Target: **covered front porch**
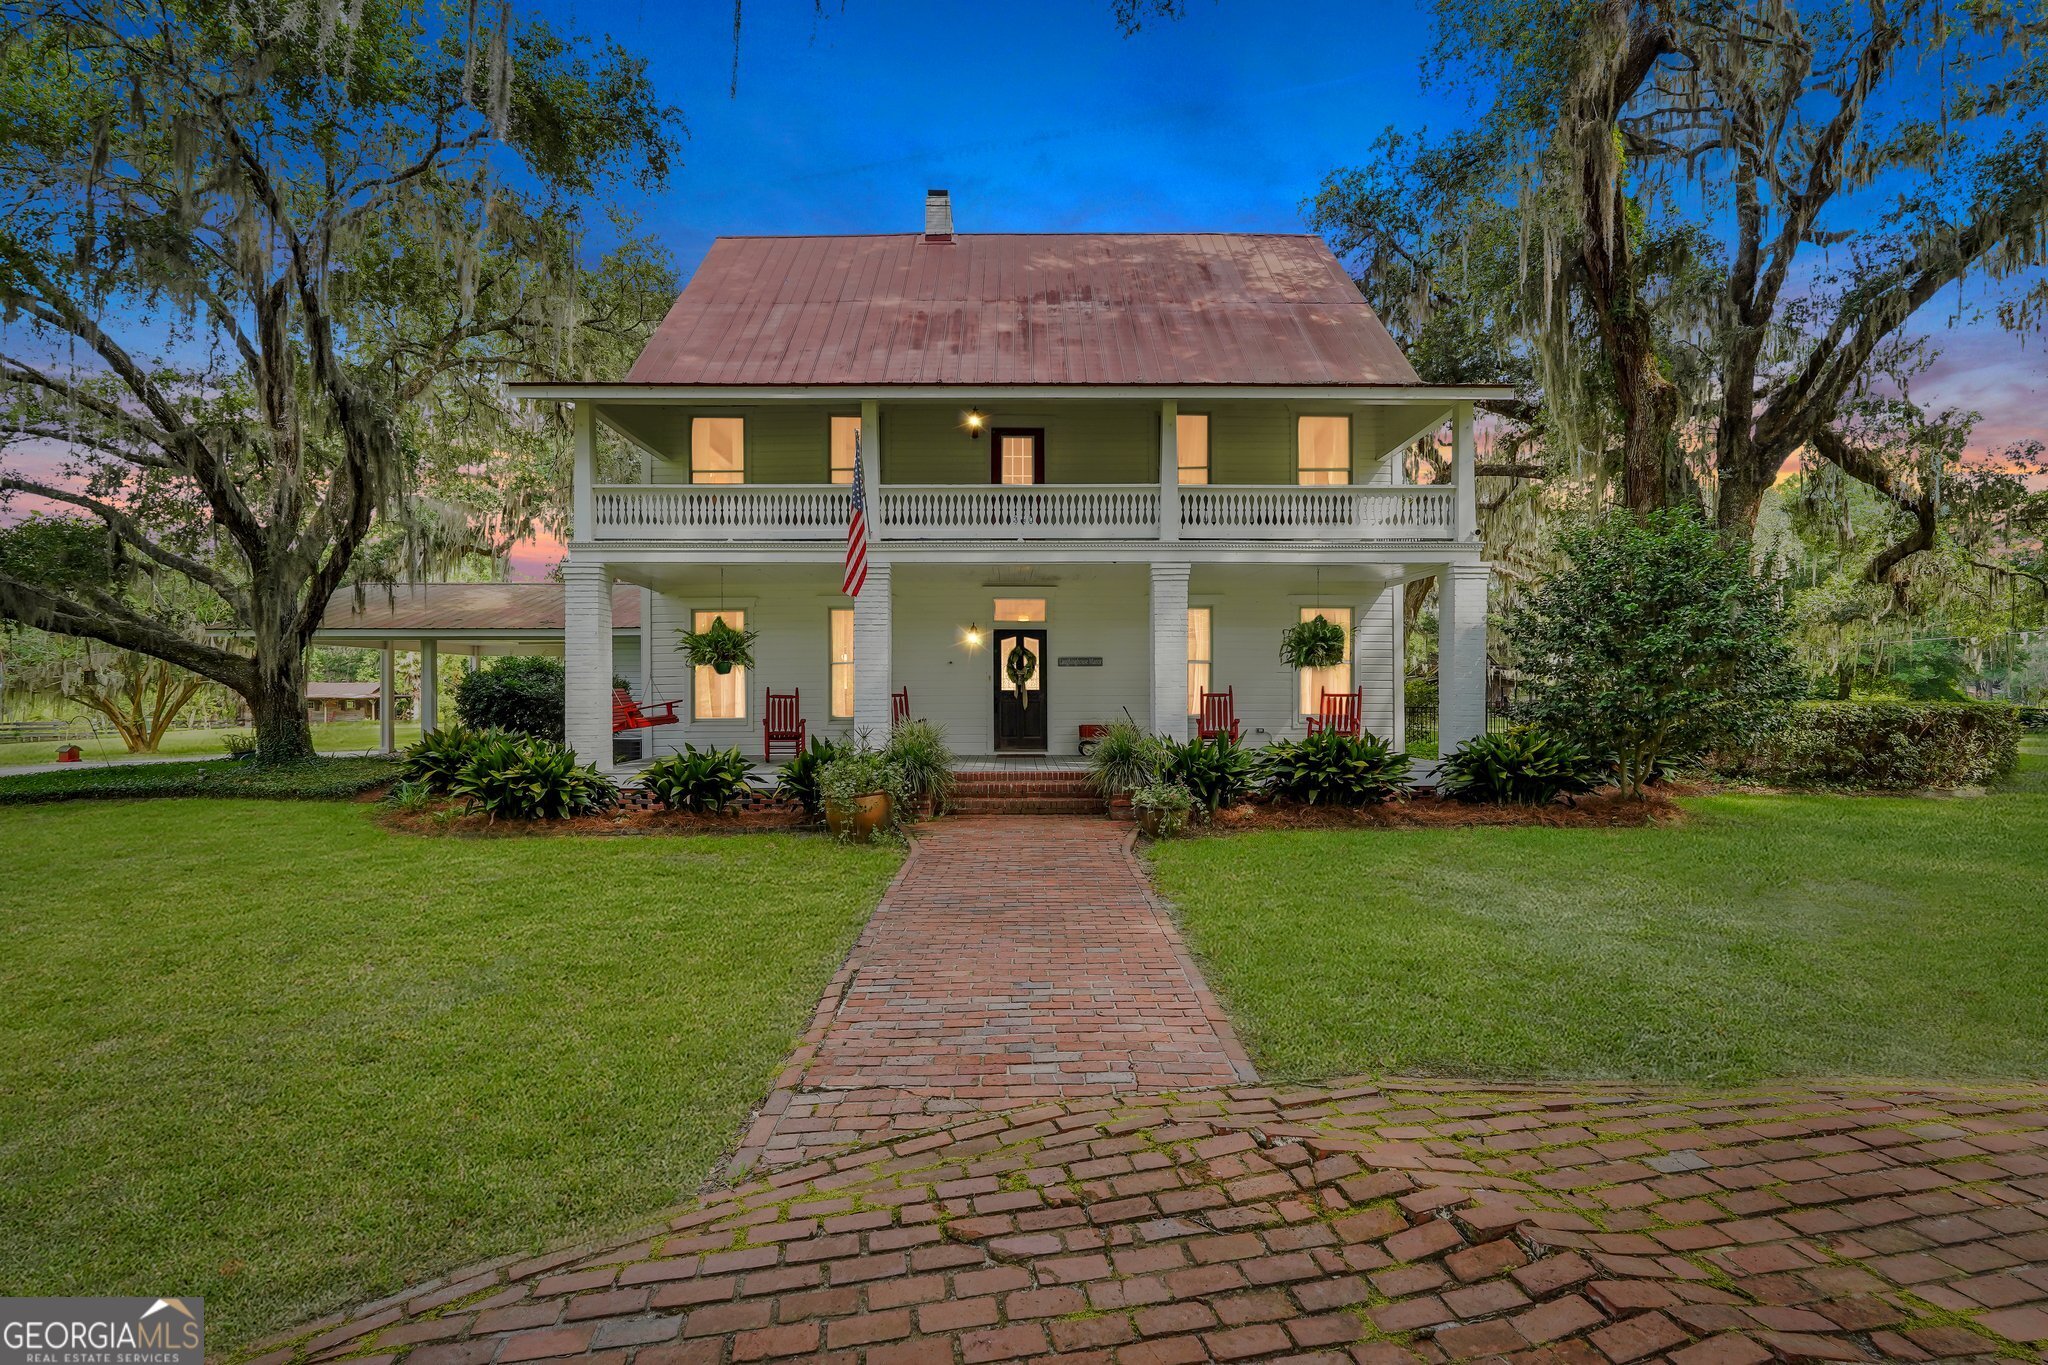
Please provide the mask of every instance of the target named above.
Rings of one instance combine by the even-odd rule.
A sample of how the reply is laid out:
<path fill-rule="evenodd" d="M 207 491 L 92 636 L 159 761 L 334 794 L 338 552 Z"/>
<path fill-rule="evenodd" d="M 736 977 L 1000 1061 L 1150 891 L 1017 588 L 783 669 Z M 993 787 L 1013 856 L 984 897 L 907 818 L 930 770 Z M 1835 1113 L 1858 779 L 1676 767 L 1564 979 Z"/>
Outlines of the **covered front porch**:
<path fill-rule="evenodd" d="M 899 707 L 941 725 L 964 766 L 1079 765 L 1088 728 L 1126 719 L 1171 738 L 1192 736 L 1203 692 L 1228 693 L 1244 744 L 1303 737 L 1325 694 L 1359 693 L 1362 729 L 1406 747 L 1402 585 L 1420 577 L 1441 580 L 1438 732 L 1446 749 L 1484 728 L 1485 565 L 1393 561 L 1337 564 L 1205 562 L 875 562 L 858 599 L 842 596 L 838 563 L 685 564 L 584 563 L 565 566 L 569 740 L 581 754 L 613 754 L 613 688 L 622 683 L 644 710 L 673 701 L 675 721 L 619 735 L 615 763 L 625 769 L 688 745 L 734 747 L 763 764 L 768 696 L 794 696 L 807 736 L 884 738 Z M 757 635 L 754 666 L 724 675 L 690 667 L 677 647 L 679 631 L 704 628 L 716 615 Z M 1291 670 L 1278 655 L 1282 631 L 1318 611 L 1346 628 L 1349 649 L 1343 664 L 1324 670 Z M 648 589 L 641 650 L 630 674 L 612 654 L 611 587 L 622 580 Z"/>

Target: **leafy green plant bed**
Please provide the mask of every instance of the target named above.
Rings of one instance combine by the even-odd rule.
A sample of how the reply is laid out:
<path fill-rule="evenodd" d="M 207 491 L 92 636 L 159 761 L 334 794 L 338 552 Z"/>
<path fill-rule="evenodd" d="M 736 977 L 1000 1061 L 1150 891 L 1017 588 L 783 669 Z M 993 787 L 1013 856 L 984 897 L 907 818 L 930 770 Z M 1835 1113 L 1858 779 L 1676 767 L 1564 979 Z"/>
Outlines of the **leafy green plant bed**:
<path fill-rule="evenodd" d="M 383 757 L 320 758 L 296 765 L 264 767 L 245 761 L 208 761 L 149 763 L 0 775 L 0 805 L 82 800 L 182 797 L 220 797 L 296 800 L 336 800 L 352 798 L 388 785 L 400 775 L 397 761 Z"/>

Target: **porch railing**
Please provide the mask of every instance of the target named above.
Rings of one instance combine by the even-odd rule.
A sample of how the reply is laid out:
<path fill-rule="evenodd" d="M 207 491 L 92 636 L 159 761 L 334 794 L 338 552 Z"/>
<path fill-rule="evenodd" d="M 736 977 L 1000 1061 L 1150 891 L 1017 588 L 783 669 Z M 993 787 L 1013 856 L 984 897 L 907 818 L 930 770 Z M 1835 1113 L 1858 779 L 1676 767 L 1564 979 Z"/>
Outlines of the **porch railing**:
<path fill-rule="evenodd" d="M 890 540 L 1152 540 L 1161 536 L 1161 490 L 1156 484 L 1016 485 L 883 485 L 874 497 L 878 537 Z M 1398 486 L 1183 486 L 1178 491 L 1179 537 L 1190 540 L 1431 541 L 1455 539 L 1456 490 L 1450 485 Z M 593 490 L 594 533 L 599 540 L 766 541 L 830 541 L 844 538 L 850 508 L 848 488 L 830 485 L 648 485 L 602 485 Z"/>
<path fill-rule="evenodd" d="M 1182 537 L 1190 539 L 1346 539 L 1431 540 L 1452 539 L 1456 524 L 1455 490 L 1449 485 L 1389 486 L 1345 485 L 1320 487 L 1272 487 L 1187 486 L 1180 490 Z"/>
<path fill-rule="evenodd" d="M 818 540 L 844 536 L 849 515 L 849 491 L 845 487 L 826 485 L 607 485 L 592 491 L 597 538 L 602 539 L 770 540 Z"/>
<path fill-rule="evenodd" d="M 1157 537 L 1159 526 L 1159 490 L 1156 484 L 1137 485 L 995 486 L 954 485 L 884 486 L 880 498 L 882 532 L 888 539 L 1147 539 Z"/>

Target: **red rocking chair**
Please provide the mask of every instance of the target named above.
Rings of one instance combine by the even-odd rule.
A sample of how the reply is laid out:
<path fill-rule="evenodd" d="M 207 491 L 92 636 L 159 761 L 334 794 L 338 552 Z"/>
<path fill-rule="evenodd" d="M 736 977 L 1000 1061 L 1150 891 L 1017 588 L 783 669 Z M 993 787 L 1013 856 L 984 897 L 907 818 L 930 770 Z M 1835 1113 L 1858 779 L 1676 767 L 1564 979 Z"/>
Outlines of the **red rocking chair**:
<path fill-rule="evenodd" d="M 625 688 L 614 688 L 613 693 L 613 734 L 618 734 L 648 728 L 679 723 L 674 709 L 678 703 L 674 701 L 654 703 L 644 709 Z"/>
<path fill-rule="evenodd" d="M 910 719 L 910 702 L 907 686 L 892 693 L 892 712 L 891 725 L 892 729 Z"/>
<path fill-rule="evenodd" d="M 1197 720 L 1197 741 L 1205 742 L 1213 738 L 1226 737 L 1235 744 L 1240 738 L 1239 726 L 1234 711 L 1234 687 L 1220 692 L 1203 691 L 1200 695 L 1200 708 Z"/>
<path fill-rule="evenodd" d="M 1357 737 L 1361 734 L 1362 716 L 1362 687 L 1349 693 L 1333 694 L 1323 691 L 1320 698 L 1320 715 L 1309 717 L 1307 723 L 1307 734 L 1312 735 L 1327 732 Z"/>
<path fill-rule="evenodd" d="M 764 723 L 764 759 L 771 764 L 774 760 L 774 749 L 777 744 L 789 744 L 792 755 L 802 753 L 807 743 L 807 726 L 800 714 L 799 689 L 786 694 L 766 692 Z"/>

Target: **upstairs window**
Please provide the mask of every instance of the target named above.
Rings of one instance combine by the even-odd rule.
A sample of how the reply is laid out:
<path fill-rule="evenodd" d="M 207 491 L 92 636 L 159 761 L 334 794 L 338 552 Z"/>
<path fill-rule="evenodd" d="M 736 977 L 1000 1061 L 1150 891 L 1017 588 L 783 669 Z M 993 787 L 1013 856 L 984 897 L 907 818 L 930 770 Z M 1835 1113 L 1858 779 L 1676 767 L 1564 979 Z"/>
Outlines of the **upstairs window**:
<path fill-rule="evenodd" d="M 737 417 L 696 417 L 691 420 L 691 482 L 695 484 L 739 484 L 744 482 L 745 461 L 744 450 L 744 419 Z"/>
<path fill-rule="evenodd" d="M 830 417 L 829 458 L 830 482 L 837 485 L 848 485 L 852 483 L 862 419 L 858 416 L 835 416 Z"/>
<path fill-rule="evenodd" d="M 1025 485 L 1042 484 L 1045 480 L 1044 434 L 1043 429 L 998 429 L 991 432 L 992 456 L 991 483 L 1003 485 Z"/>
<path fill-rule="evenodd" d="M 854 611 L 849 608 L 835 608 L 830 610 L 829 648 L 830 692 L 830 716 L 835 719 L 852 717 L 854 713 L 855 679 L 854 674 Z"/>
<path fill-rule="evenodd" d="M 1305 623 L 1319 614 L 1344 631 L 1344 658 L 1340 663 L 1326 668 L 1299 670 L 1300 710 L 1304 716 L 1320 715 L 1322 695 L 1326 692 L 1333 694 L 1348 693 L 1355 689 L 1352 679 L 1352 614 L 1349 608 L 1323 606 L 1300 608 L 1299 619 Z"/>
<path fill-rule="evenodd" d="M 1178 482 L 1183 485 L 1206 485 L 1210 483 L 1209 417 L 1205 414 L 1179 414 L 1176 419 L 1176 443 L 1178 459 Z"/>
<path fill-rule="evenodd" d="M 1350 419 L 1345 416 L 1304 415 L 1298 418 L 1297 463 L 1298 485 L 1339 485 L 1351 482 L 1351 452 Z"/>
<path fill-rule="evenodd" d="M 708 665 L 693 668 L 693 718 L 700 720 L 742 720 L 746 718 L 746 669 L 737 665 L 723 676 Z M 723 617 L 727 625 L 736 630 L 745 630 L 745 612 L 730 610 L 706 610 L 693 612 L 693 630 L 700 632 L 709 628 L 714 620 Z"/>

